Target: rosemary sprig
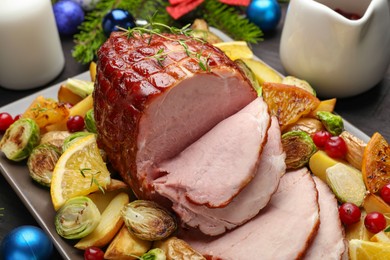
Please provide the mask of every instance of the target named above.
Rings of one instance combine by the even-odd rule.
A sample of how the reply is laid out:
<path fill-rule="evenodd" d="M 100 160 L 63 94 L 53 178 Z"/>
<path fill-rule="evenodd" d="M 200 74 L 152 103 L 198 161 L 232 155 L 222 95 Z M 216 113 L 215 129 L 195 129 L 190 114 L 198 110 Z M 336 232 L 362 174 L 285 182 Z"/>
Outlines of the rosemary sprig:
<path fill-rule="evenodd" d="M 3 217 L 5 215 L 2 213 L 0 213 L 0 217 Z M 2 211 L 6 208 L 0 208 L 0 211 Z"/>
<path fill-rule="evenodd" d="M 100 191 L 104 194 L 105 192 L 103 188 L 98 181 L 95 176 L 100 174 L 101 173 L 100 171 L 92 172 L 91 173 L 92 169 L 90 168 L 83 168 L 79 170 L 81 175 L 85 178 L 86 178 L 86 173 L 87 171 L 88 173 L 89 171 L 91 175 L 91 180 L 90 185 L 91 187 L 94 183 L 97 186 Z"/>

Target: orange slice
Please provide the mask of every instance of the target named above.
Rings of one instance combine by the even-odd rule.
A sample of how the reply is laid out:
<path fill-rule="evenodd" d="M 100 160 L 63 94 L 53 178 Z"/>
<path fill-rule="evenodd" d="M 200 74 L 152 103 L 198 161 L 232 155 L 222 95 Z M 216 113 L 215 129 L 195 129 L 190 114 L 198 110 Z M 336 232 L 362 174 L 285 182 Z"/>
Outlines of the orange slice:
<path fill-rule="evenodd" d="M 271 115 L 275 116 L 277 117 L 282 130 L 287 126 L 291 124 L 296 122 L 300 117 L 307 115 L 312 111 L 317 108 L 320 103 L 319 99 L 307 91 L 298 87 L 290 85 L 279 83 L 274 83 L 266 82 L 262 85 L 263 93 L 263 97 L 266 103 L 268 104 Z"/>
<path fill-rule="evenodd" d="M 362 172 L 364 181 L 367 188 L 370 192 L 375 193 L 379 191 L 382 187 L 390 182 L 390 148 L 388 143 L 380 133 L 375 132 L 369 141 L 364 151 L 363 157 L 362 168 Z"/>

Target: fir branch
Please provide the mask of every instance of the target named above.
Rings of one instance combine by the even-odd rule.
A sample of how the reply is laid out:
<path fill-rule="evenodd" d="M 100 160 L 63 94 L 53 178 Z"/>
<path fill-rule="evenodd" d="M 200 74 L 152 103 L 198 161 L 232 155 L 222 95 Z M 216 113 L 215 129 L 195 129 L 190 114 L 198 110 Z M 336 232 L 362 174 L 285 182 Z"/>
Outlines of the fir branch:
<path fill-rule="evenodd" d="M 208 23 L 209 25 L 219 29 L 219 30 L 223 31 L 236 40 L 240 40 L 245 41 L 251 43 L 256 43 L 263 40 L 263 33 L 259 27 L 252 23 L 237 11 L 234 7 L 226 5 L 221 3 L 217 0 L 207 0 L 203 2 L 204 12 L 204 18 Z"/>
<path fill-rule="evenodd" d="M 86 14 L 84 22 L 79 27 L 79 33 L 74 36 L 75 46 L 72 51 L 72 56 L 80 63 L 86 64 L 92 61 L 96 58 L 97 51 L 107 38 L 104 34 L 102 26 L 102 21 L 105 15 L 111 10 L 115 8 L 120 8 L 129 11 L 134 17 L 142 19 L 151 16 L 155 10 L 164 10 L 155 15 L 154 19 L 161 23 L 168 24 L 172 23 L 172 19 L 165 10 L 165 8 L 168 4 L 168 2 L 163 0 L 100 0 L 97 4 L 94 10 Z"/>

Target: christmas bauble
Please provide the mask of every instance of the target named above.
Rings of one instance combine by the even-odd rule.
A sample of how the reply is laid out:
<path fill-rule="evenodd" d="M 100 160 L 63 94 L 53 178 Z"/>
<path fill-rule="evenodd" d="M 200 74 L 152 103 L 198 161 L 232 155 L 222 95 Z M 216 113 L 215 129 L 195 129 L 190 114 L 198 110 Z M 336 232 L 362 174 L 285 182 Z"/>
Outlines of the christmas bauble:
<path fill-rule="evenodd" d="M 103 19 L 102 24 L 104 33 L 108 38 L 112 31 L 118 31 L 117 25 L 118 26 L 126 29 L 130 28 L 134 28 L 136 25 L 134 17 L 127 11 L 122 9 L 114 9 L 107 13 Z"/>
<path fill-rule="evenodd" d="M 0 246 L 0 253 L 1 259 L 7 260 L 16 259 L 20 260 L 37 259 L 50 259 L 52 254 L 53 249 L 53 245 L 51 241 L 41 228 L 33 226 L 27 226 L 29 225 L 16 228 L 7 234 L 3 239 Z"/>
<path fill-rule="evenodd" d="M 72 1 L 77 3 L 82 7 L 84 11 L 89 11 L 93 10 L 96 6 L 96 4 L 101 0 L 72 0 Z"/>
<path fill-rule="evenodd" d="M 82 8 L 78 3 L 68 0 L 63 0 L 58 2 L 53 5 L 53 10 L 56 21 L 57 27 L 60 34 L 65 35 L 72 35 L 78 31 L 78 27 L 84 20 L 84 12 Z"/>
<path fill-rule="evenodd" d="M 280 20 L 281 16 L 281 10 L 280 6 L 276 0 L 253 0 L 247 9 L 246 13 L 249 20 L 258 26 L 262 30 L 266 32 L 274 30 L 277 26 Z"/>

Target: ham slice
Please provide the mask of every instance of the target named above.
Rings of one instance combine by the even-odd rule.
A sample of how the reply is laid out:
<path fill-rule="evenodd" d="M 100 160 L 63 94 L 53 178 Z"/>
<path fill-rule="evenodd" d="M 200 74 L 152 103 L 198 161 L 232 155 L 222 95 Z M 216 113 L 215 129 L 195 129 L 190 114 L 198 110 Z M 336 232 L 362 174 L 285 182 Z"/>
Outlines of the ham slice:
<path fill-rule="evenodd" d="M 182 195 L 190 202 L 197 205 L 204 205 L 210 208 L 217 208 L 226 206 L 253 178 L 256 174 L 260 157 L 265 141 L 267 140 L 266 135 L 270 122 L 270 117 L 267 110 L 267 106 L 262 98 L 258 98 L 241 111 L 222 121 L 211 130 L 177 156 L 171 160 L 161 163 L 159 170 L 168 174 L 154 182 L 155 188 L 159 188 L 169 187 L 180 191 Z"/>
<path fill-rule="evenodd" d="M 184 35 L 165 34 L 161 36 L 135 33 L 129 37 L 122 32 L 113 32 L 108 39 L 98 50 L 97 77 L 93 94 L 95 117 L 98 134 L 98 142 L 100 147 L 105 150 L 112 165 L 130 186 L 138 198 L 154 200 L 163 204 L 164 200 L 155 193 L 152 183 L 159 176 L 154 166 L 166 160 L 173 158 L 223 120 L 236 113 L 255 99 L 257 95 L 248 79 L 237 65 L 220 50 L 212 45 Z"/>
<path fill-rule="evenodd" d="M 313 179 L 306 168 L 286 173 L 281 179 L 278 189 L 271 199 L 270 203 L 254 218 L 245 224 L 218 237 L 209 237 L 193 231 L 181 230 L 181 237 L 191 245 L 196 250 L 212 259 L 230 259 L 234 260 L 247 259 L 295 259 L 303 257 L 312 240 L 316 235 L 319 224 L 319 210 L 317 190 Z"/>
<path fill-rule="evenodd" d="M 312 177 L 314 178 L 319 195 L 320 215 L 320 224 L 318 232 L 311 246 L 306 254 L 305 259 L 342 259 L 344 253 L 347 249 L 344 235 L 344 231 L 339 217 L 337 200 L 332 192 L 326 184 L 317 177 Z"/>
<path fill-rule="evenodd" d="M 280 178 L 284 173 L 286 168 L 285 163 L 285 154 L 282 148 L 280 131 L 277 119 L 273 117 L 271 123 L 267 136 L 267 141 L 262 153 L 256 175 L 250 183 L 224 208 L 208 208 L 204 206 L 195 205 L 185 200 L 184 190 L 178 188 L 173 185 L 169 186 L 164 184 L 169 175 L 159 179 L 155 182 L 156 190 L 162 195 L 169 198 L 173 203 L 173 208 L 180 217 L 182 222 L 187 225 L 193 227 L 197 227 L 205 234 L 215 236 L 246 222 L 258 214 L 260 210 L 266 206 L 278 186 Z M 256 107 L 261 107 L 257 104 Z"/>

